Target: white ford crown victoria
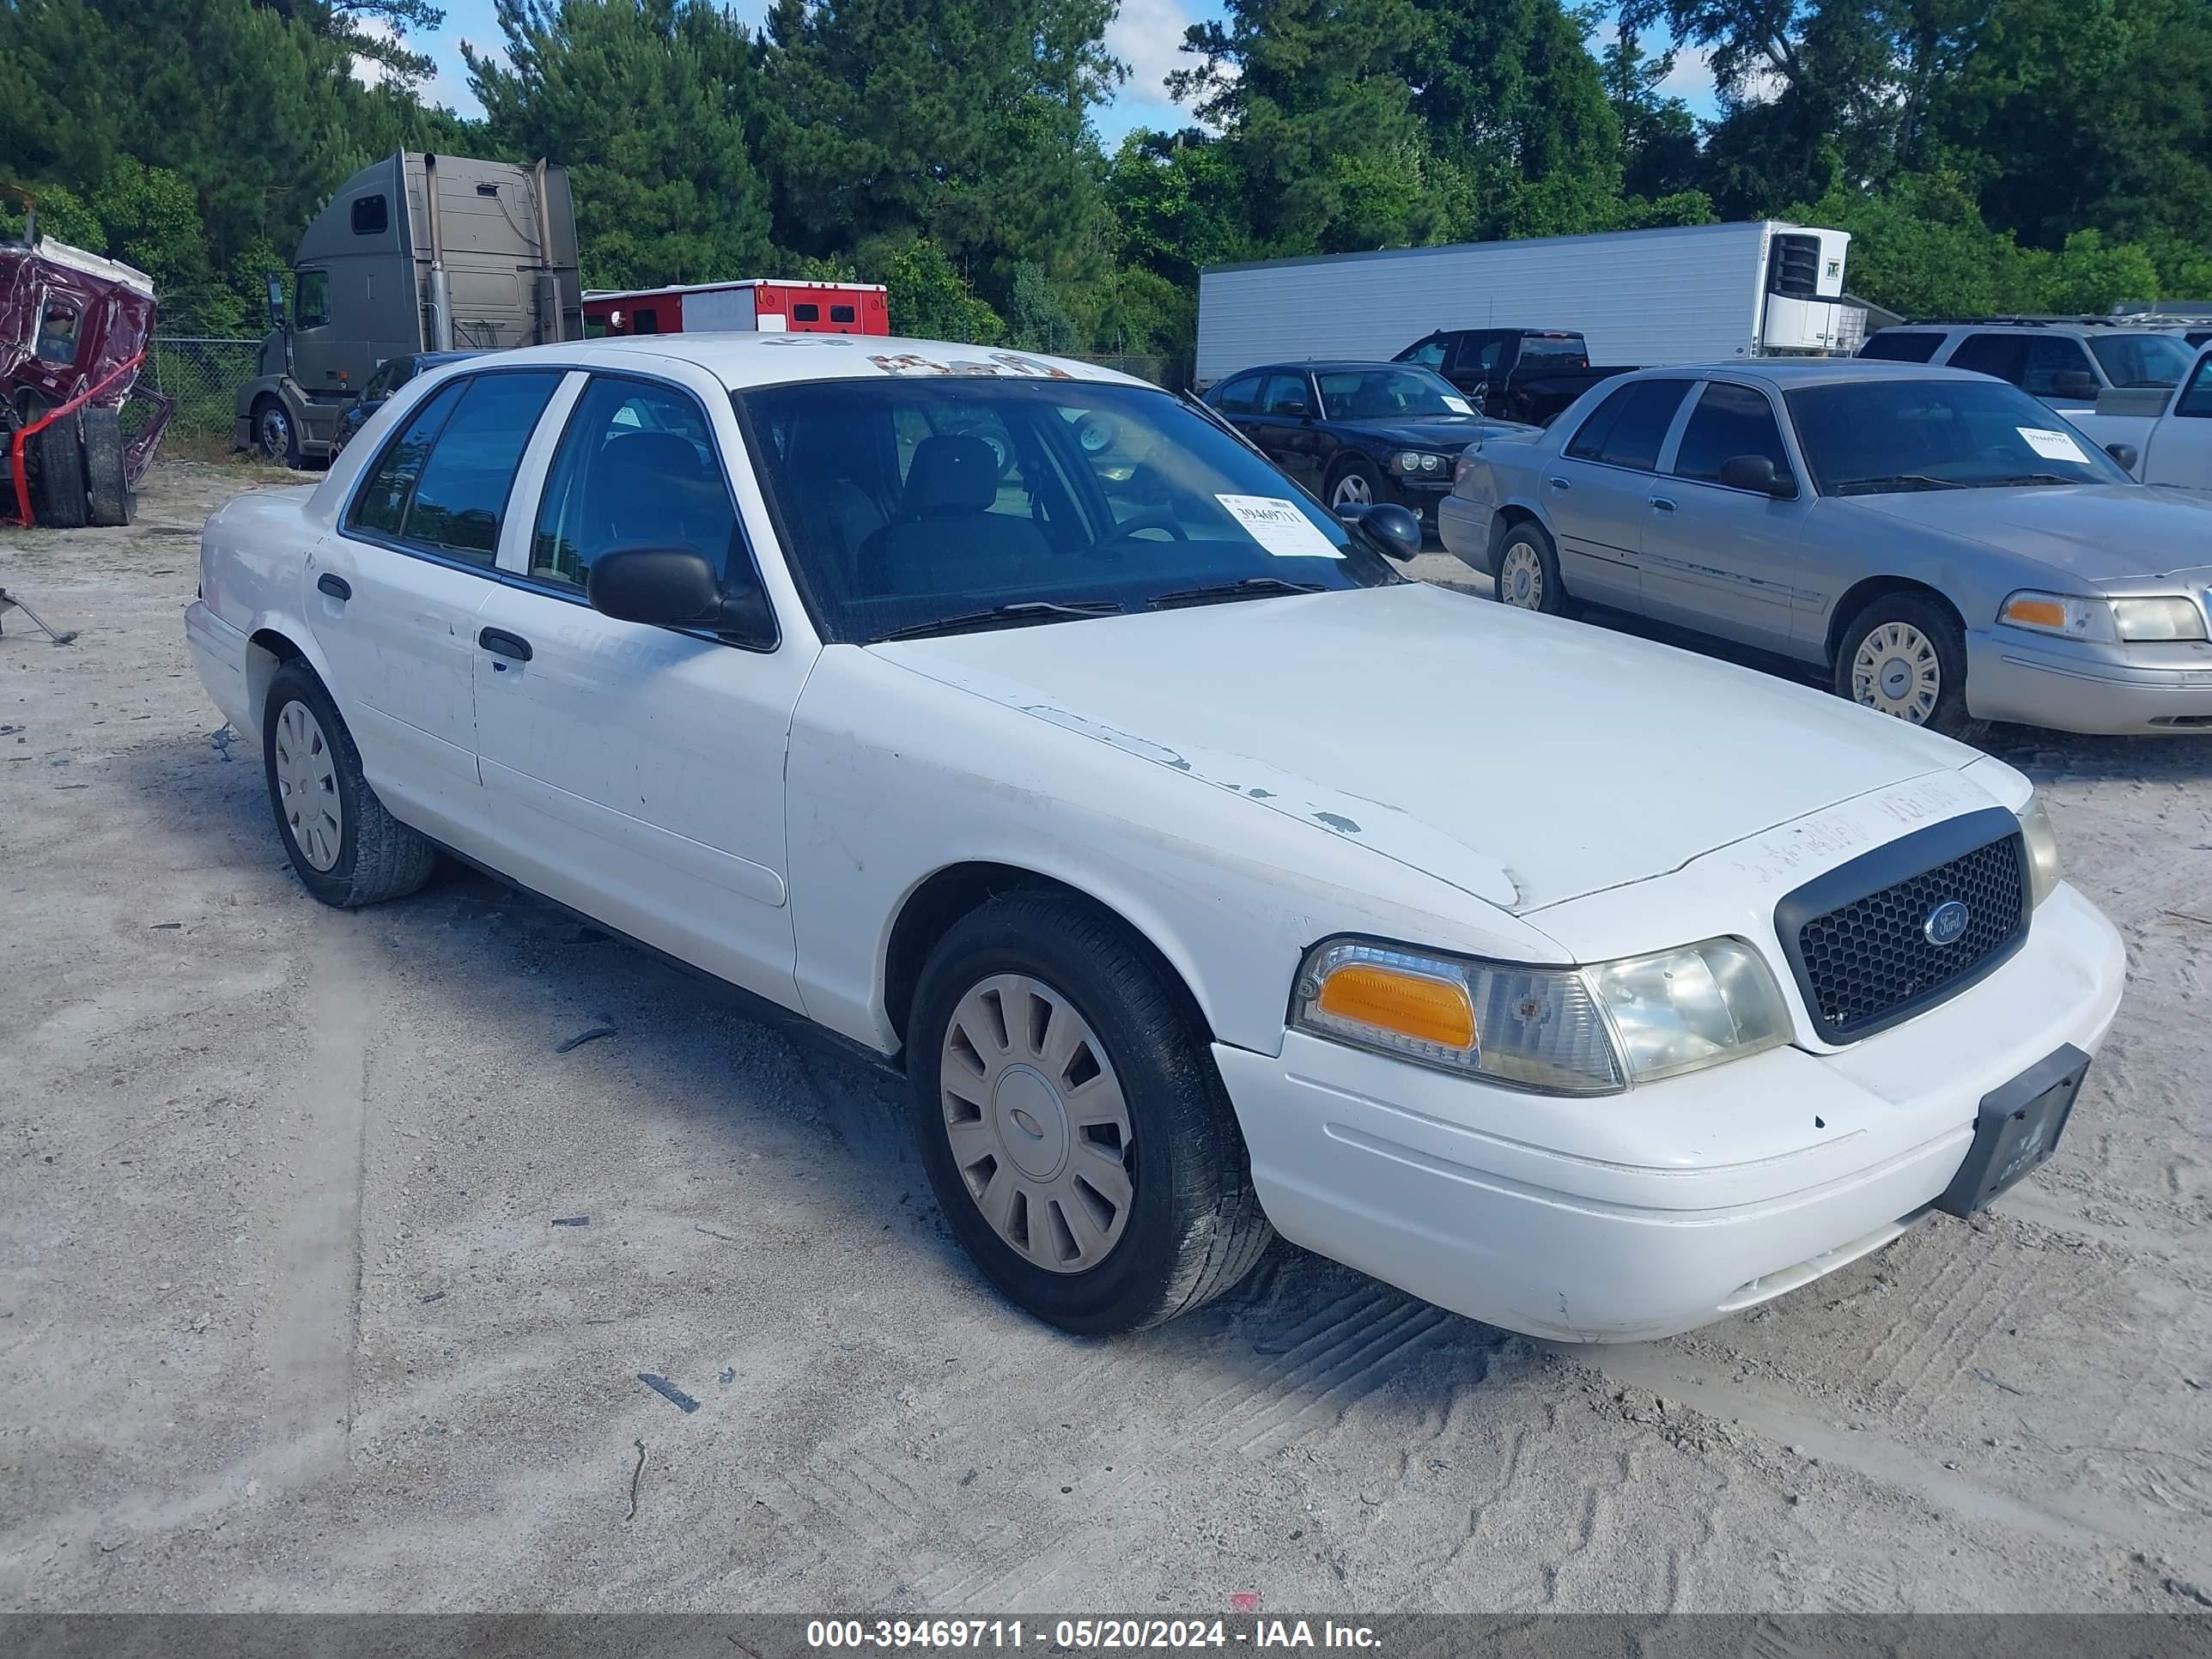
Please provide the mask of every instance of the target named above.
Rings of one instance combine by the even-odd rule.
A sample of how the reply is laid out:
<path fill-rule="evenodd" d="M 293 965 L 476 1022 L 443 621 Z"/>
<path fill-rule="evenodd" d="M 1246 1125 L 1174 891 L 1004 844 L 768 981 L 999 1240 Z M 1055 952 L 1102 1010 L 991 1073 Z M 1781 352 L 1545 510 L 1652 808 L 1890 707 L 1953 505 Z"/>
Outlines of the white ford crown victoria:
<path fill-rule="evenodd" d="M 278 832 L 307 890 L 340 907 L 410 893 L 447 850 L 905 1066 L 920 1144 L 948 1220 L 988 1278 L 1020 1306 L 1071 1330 L 1121 1331 L 1176 1315 L 1236 1285 L 1276 1232 L 1467 1316 L 1555 1339 L 1628 1340 L 1682 1330 L 1775 1296 L 1884 1244 L 1932 1207 L 1966 1213 L 2048 1156 L 2120 997 L 2124 957 L 2113 928 L 2061 876 L 2049 825 L 2020 773 L 1940 737 L 1818 694 L 1689 654 L 1401 580 L 1402 509 L 1334 519 L 1200 409 L 1097 368 L 970 348 L 844 337 L 702 335 L 539 348 L 459 363 L 396 395 L 316 486 L 241 495 L 210 520 L 187 637 L 215 703 L 262 747 Z"/>

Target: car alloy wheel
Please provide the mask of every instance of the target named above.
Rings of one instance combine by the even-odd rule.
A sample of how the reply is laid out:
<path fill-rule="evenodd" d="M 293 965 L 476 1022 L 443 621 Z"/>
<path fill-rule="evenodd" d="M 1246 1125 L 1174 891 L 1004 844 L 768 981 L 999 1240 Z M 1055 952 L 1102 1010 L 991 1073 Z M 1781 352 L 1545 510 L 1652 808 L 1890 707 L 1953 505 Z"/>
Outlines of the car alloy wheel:
<path fill-rule="evenodd" d="M 1134 1143 L 1129 1111 L 1110 1059 L 1090 1024 L 1066 997 L 1035 978 L 1000 973 L 975 984 L 957 1004 L 940 1048 L 940 1103 L 952 1158 L 969 1195 L 998 1236 L 1030 1264 L 1055 1274 L 1084 1273 L 1104 1262 L 1122 1237 L 1135 1200 L 1129 1162 Z"/>
<path fill-rule="evenodd" d="M 1332 507 L 1372 504 L 1373 495 L 1366 478 L 1356 471 L 1347 473 L 1338 480 L 1331 491 L 1330 502 Z"/>
<path fill-rule="evenodd" d="M 315 870 L 328 872 L 337 863 L 343 840 L 343 807 L 337 787 L 336 766 L 326 736 L 314 714 L 303 702 L 287 702 L 278 714 L 275 734 L 276 774 L 281 811 L 301 854 Z"/>
<path fill-rule="evenodd" d="M 1545 574 L 1541 559 L 1536 549 L 1524 541 L 1516 541 L 1506 548 L 1501 559 L 1497 580 L 1497 598 L 1510 606 L 1534 611 L 1541 610 L 1545 596 Z"/>
<path fill-rule="evenodd" d="M 1942 691 L 1941 660 L 1935 643 L 1917 629 L 1907 623 L 1892 621 L 1877 625 L 1863 641 L 1853 658 L 1851 684 L 1856 702 L 1915 725 L 1926 725 L 1936 709 Z"/>

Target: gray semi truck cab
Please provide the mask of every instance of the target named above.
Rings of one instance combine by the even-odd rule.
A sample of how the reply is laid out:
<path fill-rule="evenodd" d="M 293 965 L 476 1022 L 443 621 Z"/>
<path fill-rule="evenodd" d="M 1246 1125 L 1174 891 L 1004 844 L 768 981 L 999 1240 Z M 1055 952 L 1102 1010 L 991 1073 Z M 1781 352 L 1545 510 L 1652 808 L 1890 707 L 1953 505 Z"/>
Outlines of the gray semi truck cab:
<path fill-rule="evenodd" d="M 574 211 L 566 169 L 541 161 L 532 166 L 401 151 L 362 169 L 343 185 L 301 239 L 288 310 L 280 278 L 270 279 L 272 330 L 263 341 L 257 375 L 240 390 L 235 406 L 235 441 L 290 466 L 331 456 L 340 416 L 387 357 L 424 350 L 494 349 L 583 337 L 583 316 Z"/>

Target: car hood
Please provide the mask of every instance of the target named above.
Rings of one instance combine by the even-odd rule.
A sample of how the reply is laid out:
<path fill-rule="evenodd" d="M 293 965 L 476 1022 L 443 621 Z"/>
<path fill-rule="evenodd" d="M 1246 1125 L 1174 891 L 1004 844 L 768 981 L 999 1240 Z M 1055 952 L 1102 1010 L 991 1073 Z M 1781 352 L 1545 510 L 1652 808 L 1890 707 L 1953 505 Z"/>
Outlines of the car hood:
<path fill-rule="evenodd" d="M 1499 432 L 1498 423 L 1471 416 L 1406 421 L 1343 420 L 1331 422 L 1349 435 L 1368 436 L 1390 445 L 1455 453 L 1478 439 Z"/>
<path fill-rule="evenodd" d="M 2089 583 L 2203 571 L 2212 560 L 2212 492 L 2118 484 L 1928 490 L 1839 498 L 1839 505 L 2029 557 Z"/>
<path fill-rule="evenodd" d="M 1870 790 L 1972 762 L 1974 751 L 1816 691 L 1674 648 L 1414 583 L 1383 588 L 1255 600 L 878 645 L 869 648 L 892 663 L 1291 816 L 1509 909 L 1522 912 L 1675 870 L 1698 855 Z"/>

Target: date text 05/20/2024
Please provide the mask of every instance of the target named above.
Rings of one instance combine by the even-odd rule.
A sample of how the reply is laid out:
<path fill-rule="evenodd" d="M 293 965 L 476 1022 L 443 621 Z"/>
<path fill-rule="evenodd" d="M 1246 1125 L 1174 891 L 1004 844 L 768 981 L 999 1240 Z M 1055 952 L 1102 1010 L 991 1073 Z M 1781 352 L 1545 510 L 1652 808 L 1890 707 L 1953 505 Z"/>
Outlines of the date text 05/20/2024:
<path fill-rule="evenodd" d="M 1047 1624 L 1018 1620 L 943 1619 L 915 1620 L 816 1620 L 806 1625 L 806 1644 L 813 1650 L 1016 1650 L 1026 1647 L 1068 1650 L 1222 1649 L 1237 1647 L 1276 1650 L 1352 1649 L 1372 1650 L 1379 1645 L 1376 1632 L 1366 1625 L 1303 1620 L 1061 1619 Z"/>

